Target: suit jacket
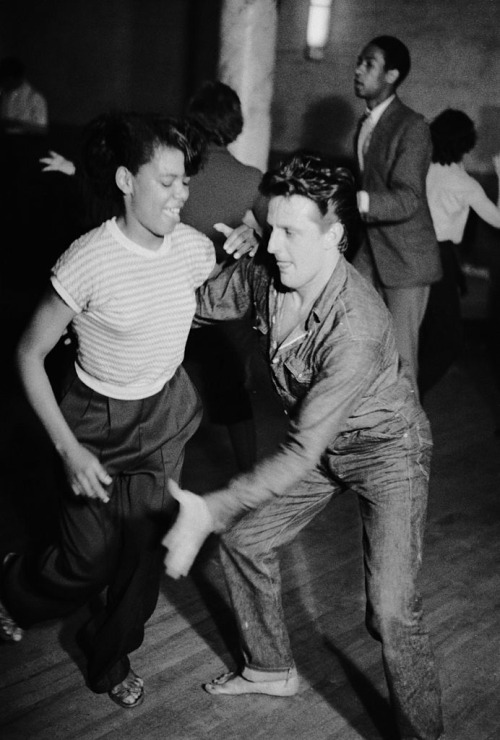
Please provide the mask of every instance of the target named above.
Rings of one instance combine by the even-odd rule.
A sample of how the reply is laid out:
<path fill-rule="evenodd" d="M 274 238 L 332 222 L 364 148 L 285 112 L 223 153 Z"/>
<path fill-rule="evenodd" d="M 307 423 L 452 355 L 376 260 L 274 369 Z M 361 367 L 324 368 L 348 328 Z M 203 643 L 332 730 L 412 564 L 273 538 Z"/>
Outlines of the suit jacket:
<path fill-rule="evenodd" d="M 431 284 L 441 278 L 441 266 L 438 247 L 426 196 L 426 177 L 431 160 L 432 145 L 428 126 L 423 117 L 405 105 L 396 96 L 384 112 L 373 130 L 367 151 L 364 157 L 364 170 L 361 176 L 361 188 L 369 193 L 369 213 L 363 216 L 367 232 L 353 264 L 366 262 L 368 258 L 372 258 L 381 282 L 386 287 L 408 287 Z M 354 148 L 357 152 L 357 135 Z"/>

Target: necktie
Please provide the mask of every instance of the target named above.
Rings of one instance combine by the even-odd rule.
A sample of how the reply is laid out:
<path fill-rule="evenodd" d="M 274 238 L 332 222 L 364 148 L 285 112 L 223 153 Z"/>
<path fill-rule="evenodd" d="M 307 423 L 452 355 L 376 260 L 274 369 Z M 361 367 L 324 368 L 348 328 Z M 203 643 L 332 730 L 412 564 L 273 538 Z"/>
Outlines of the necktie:
<path fill-rule="evenodd" d="M 360 119 L 359 128 L 359 132 L 357 144 L 357 152 L 360 169 L 363 170 L 364 166 L 364 158 L 368 149 L 370 139 L 373 128 L 373 124 L 370 111 L 366 111 Z"/>

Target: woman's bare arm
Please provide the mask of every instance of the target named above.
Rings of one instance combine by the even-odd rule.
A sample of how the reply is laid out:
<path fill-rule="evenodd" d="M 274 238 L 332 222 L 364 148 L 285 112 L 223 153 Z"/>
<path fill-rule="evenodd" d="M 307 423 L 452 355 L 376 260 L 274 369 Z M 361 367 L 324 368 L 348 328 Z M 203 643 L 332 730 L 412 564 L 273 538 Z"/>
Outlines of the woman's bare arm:
<path fill-rule="evenodd" d="M 55 346 L 75 314 L 73 310 L 65 304 L 51 288 L 46 292 L 21 338 L 17 349 L 16 358 L 21 381 L 28 399 L 47 432 L 63 461 L 69 482 L 75 494 L 108 501 L 109 497 L 102 484 L 109 484 L 112 480 L 94 455 L 79 443 L 67 423 L 58 405 L 45 368 L 45 358 Z"/>

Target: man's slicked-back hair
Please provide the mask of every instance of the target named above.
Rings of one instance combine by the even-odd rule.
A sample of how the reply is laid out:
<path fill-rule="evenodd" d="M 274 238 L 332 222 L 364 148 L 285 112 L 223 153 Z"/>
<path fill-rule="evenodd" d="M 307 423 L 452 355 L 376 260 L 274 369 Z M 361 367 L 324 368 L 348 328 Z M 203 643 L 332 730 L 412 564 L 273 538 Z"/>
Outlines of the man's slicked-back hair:
<path fill-rule="evenodd" d="M 240 99 L 235 91 L 227 85 L 218 81 L 206 81 L 197 91 L 190 100 L 188 104 L 186 114 L 202 131 L 208 141 L 221 146 L 226 146 L 235 140 L 243 130 L 243 119 Z"/>
<path fill-rule="evenodd" d="M 283 161 L 274 169 L 269 171 L 264 175 L 260 185 L 260 192 L 268 197 L 300 195 L 313 201 L 323 216 L 332 215 L 344 225 L 344 235 L 338 246 L 340 252 L 345 252 L 349 245 L 349 234 L 358 217 L 355 180 L 352 174 L 347 168 L 335 166 L 322 157 L 305 153 L 295 153 Z"/>
<path fill-rule="evenodd" d="M 384 53 L 385 67 L 386 71 L 394 69 L 398 70 L 399 76 L 394 86 L 395 88 L 404 81 L 410 72 L 411 66 L 411 60 L 410 53 L 405 44 L 395 37 L 388 35 L 381 35 L 371 40 L 370 44 L 378 47 Z"/>

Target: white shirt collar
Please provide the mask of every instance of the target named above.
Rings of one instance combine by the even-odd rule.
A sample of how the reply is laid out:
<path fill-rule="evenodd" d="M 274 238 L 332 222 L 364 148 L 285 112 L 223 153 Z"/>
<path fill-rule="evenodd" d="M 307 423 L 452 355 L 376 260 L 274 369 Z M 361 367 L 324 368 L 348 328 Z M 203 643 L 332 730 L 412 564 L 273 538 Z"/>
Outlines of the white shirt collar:
<path fill-rule="evenodd" d="M 372 126 L 375 126 L 384 112 L 395 98 L 395 93 L 378 105 L 376 106 L 370 111 L 367 108 L 366 112 L 370 114 L 369 115 Z"/>

